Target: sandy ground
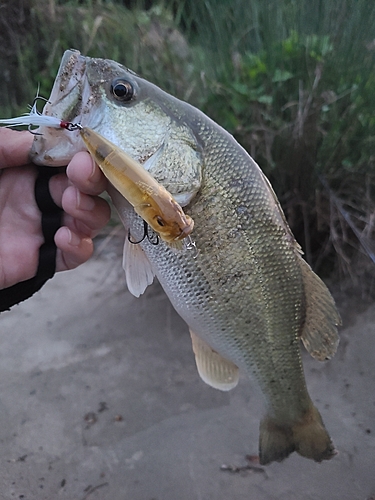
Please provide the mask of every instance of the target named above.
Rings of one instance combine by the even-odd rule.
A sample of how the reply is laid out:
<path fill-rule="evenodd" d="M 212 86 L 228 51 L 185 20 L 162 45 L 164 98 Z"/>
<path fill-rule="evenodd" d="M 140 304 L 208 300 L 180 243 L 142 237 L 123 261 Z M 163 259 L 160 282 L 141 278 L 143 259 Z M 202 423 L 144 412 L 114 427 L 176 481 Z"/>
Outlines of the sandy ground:
<path fill-rule="evenodd" d="M 236 473 L 220 470 L 222 464 L 239 467 L 249 465 L 244 456 L 257 453 L 258 427 L 262 411 L 262 400 L 256 389 L 245 378 L 231 393 L 220 393 L 202 383 L 196 372 L 187 328 L 175 312 L 158 284 L 154 284 L 141 299 L 136 299 L 126 291 L 118 251 L 115 247 L 74 271 L 60 274 L 31 299 L 0 316 L 1 349 L 0 354 L 0 499 L 47 500 L 58 499 L 81 500 L 310 500 L 367 500 L 375 495 L 375 380 L 374 347 L 375 305 L 353 318 L 342 331 L 339 352 L 331 362 L 321 364 L 304 355 L 305 371 L 310 392 L 321 412 L 340 454 L 331 461 L 317 464 L 293 454 L 288 460 L 263 468 L 249 468 Z"/>

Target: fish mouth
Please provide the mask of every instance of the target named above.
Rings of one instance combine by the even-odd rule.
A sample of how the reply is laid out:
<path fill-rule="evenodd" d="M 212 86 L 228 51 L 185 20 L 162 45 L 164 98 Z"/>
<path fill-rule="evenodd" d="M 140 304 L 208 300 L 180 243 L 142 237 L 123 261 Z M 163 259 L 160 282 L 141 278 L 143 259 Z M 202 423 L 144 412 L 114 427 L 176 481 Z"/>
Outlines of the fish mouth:
<path fill-rule="evenodd" d="M 83 56 L 76 50 L 69 50 L 64 53 L 49 99 L 44 108 L 42 114 L 55 117 L 65 121 L 82 124 L 84 117 L 89 114 L 91 90 L 87 77 L 87 58 Z M 30 154 L 31 161 L 39 165 L 60 166 L 66 165 L 77 152 L 86 149 L 80 138 L 79 131 L 72 132 L 64 129 L 54 129 L 47 127 L 40 127 L 35 132 L 42 135 L 36 135 Z"/>

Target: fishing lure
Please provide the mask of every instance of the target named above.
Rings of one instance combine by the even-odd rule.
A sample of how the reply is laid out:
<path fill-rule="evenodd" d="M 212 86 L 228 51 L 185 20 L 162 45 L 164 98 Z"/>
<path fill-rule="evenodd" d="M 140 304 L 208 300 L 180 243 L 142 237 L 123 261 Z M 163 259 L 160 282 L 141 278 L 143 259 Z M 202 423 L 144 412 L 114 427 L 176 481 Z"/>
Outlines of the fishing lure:
<path fill-rule="evenodd" d="M 55 128 L 60 128 L 72 131 L 78 130 L 86 147 L 105 175 L 116 189 L 124 196 L 146 223 L 142 239 L 138 241 L 132 241 L 128 235 L 130 243 L 137 244 L 147 238 L 152 244 L 159 244 L 158 236 L 171 246 L 179 249 L 183 248 L 181 243 L 186 237 L 186 248 L 196 250 L 195 245 L 190 236 L 194 226 L 194 221 L 190 216 L 184 213 L 181 207 L 168 191 L 160 184 L 136 161 L 114 144 L 106 139 L 89 127 L 85 127 L 78 123 L 68 122 L 52 116 L 43 115 L 37 110 L 36 103 L 41 97 L 37 95 L 29 113 L 16 118 L 0 120 L 0 124 L 11 126 L 17 126 L 26 125 L 32 133 L 39 134 L 30 128 L 36 126 L 45 126 Z M 148 224 L 158 237 L 154 238 L 149 233 Z"/>
<path fill-rule="evenodd" d="M 171 245 L 179 247 L 179 242 L 191 234 L 194 224 L 190 216 L 184 213 L 181 207 L 167 190 L 160 184 L 136 161 L 115 145 L 88 127 L 80 127 L 80 134 L 88 150 L 105 175 L 116 189 L 127 199 L 134 209 L 161 238 Z"/>

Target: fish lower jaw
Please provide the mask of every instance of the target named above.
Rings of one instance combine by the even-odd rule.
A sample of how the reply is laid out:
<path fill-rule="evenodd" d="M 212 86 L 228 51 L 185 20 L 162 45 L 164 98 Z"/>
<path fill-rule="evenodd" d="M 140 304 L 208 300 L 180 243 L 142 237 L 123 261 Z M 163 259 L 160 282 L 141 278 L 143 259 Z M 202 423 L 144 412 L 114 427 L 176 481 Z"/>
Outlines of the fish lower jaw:
<path fill-rule="evenodd" d="M 66 166 L 77 152 L 86 150 L 83 144 L 80 140 L 76 140 L 75 133 L 73 132 L 67 132 L 58 130 L 55 134 L 49 131 L 42 135 L 35 137 L 30 154 L 30 158 L 32 162 L 38 165 L 51 166 Z M 48 143 L 48 149 L 46 146 Z"/>

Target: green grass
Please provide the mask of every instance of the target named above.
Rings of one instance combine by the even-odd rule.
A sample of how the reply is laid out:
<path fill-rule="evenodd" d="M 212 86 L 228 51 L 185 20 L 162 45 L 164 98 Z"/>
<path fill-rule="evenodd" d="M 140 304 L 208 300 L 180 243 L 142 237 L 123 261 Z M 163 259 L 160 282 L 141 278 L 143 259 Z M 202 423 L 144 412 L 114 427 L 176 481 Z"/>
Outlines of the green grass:
<path fill-rule="evenodd" d="M 187 0 L 185 4 L 191 40 L 198 51 L 205 88 L 199 99 L 199 106 L 232 133 L 257 161 L 270 179 L 281 201 L 293 230 L 304 249 L 308 261 L 319 271 L 327 273 L 334 268 L 340 273 L 357 278 L 365 273 L 373 273 L 373 263 L 369 257 L 372 248 L 374 203 L 375 99 L 375 6 L 372 2 L 351 0 L 303 1 L 215 0 L 196 2 Z M 339 205 L 334 203 L 332 193 L 323 187 L 320 178 L 326 180 L 341 201 Z M 343 210 L 348 211 L 354 232 L 343 215 Z"/>
<path fill-rule="evenodd" d="M 114 59 L 156 82 L 170 92 L 182 96 L 185 88 L 185 78 L 192 66 L 186 60 L 187 45 L 185 40 L 175 28 L 172 15 L 162 8 L 157 6 L 147 12 L 140 9 L 142 2 L 138 2 L 134 10 L 129 10 L 119 3 L 75 0 L 66 1 L 48 0 L 30 0 L 30 2 L 10 1 L 0 7 L 0 62 L 4 76 L 0 81 L 0 108 L 3 116 L 25 111 L 26 104 L 31 102 L 39 83 L 41 95 L 48 96 L 58 69 L 63 52 L 72 47 L 89 56 Z"/>

